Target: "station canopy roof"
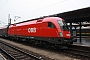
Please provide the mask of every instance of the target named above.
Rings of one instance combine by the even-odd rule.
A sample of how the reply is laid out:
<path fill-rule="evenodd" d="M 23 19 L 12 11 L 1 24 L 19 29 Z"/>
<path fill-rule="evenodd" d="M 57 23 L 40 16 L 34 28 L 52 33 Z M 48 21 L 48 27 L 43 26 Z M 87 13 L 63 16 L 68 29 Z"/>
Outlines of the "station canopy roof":
<path fill-rule="evenodd" d="M 65 22 L 71 22 L 69 21 L 74 22 L 81 22 L 79 21 L 83 22 L 86 21 L 90 21 L 90 7 L 88 7 L 86 8 L 80 9 L 72 11 L 64 12 L 65 13 L 60 13 L 52 15 L 50 16 L 54 16 L 63 18 L 67 21 Z"/>
<path fill-rule="evenodd" d="M 66 12 L 54 14 L 52 15 L 48 15 L 49 18 L 49 16 L 58 17 L 65 19 L 68 24 L 70 21 L 75 23 L 80 22 L 86 22 L 84 21 L 90 22 L 90 7 L 85 7 L 87 8 L 84 8 L 76 10 Z M 28 21 L 36 20 L 41 19 L 45 17 L 47 17 L 48 16 L 44 16 L 42 17 L 41 17 L 33 19 L 27 20 Z M 25 22 L 27 21 L 22 21 Z M 21 23 L 23 22 L 18 22 Z"/>

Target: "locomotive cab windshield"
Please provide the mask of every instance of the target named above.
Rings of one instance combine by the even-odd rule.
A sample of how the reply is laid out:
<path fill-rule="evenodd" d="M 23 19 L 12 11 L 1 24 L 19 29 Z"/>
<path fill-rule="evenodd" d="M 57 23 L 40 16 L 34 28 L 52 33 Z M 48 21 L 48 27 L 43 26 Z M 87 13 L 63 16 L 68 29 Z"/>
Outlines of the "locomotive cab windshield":
<path fill-rule="evenodd" d="M 69 29 L 65 21 L 62 20 L 58 20 L 58 22 L 60 26 L 61 29 L 64 30 L 69 30 Z"/>

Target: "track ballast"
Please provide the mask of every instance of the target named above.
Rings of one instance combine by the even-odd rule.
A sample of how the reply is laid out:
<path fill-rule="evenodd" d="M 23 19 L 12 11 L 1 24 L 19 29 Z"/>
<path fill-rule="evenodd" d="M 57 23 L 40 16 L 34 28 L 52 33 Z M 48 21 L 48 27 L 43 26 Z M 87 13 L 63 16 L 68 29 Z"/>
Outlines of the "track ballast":
<path fill-rule="evenodd" d="M 30 51 L 25 50 L 21 48 L 17 47 L 5 42 L 1 41 L 0 42 L 0 49 L 12 58 L 12 59 L 17 60 L 44 60 L 48 59 L 51 60 L 49 58 L 45 57 L 44 58 L 38 54 L 36 54 L 32 52 L 30 54 Z"/>

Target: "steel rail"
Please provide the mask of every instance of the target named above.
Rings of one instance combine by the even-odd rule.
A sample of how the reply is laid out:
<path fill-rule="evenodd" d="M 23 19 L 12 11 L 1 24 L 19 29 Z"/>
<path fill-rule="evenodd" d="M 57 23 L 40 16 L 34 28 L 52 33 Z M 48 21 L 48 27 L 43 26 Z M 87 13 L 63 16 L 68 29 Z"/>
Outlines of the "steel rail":
<path fill-rule="evenodd" d="M 43 57 L 37 54 L 28 52 L 28 51 L 17 47 L 5 42 L 1 41 L 0 42 L 0 49 L 10 56 L 12 58 L 15 60 L 42 60 L 51 59 L 46 57 L 45 58 L 41 58 Z"/>

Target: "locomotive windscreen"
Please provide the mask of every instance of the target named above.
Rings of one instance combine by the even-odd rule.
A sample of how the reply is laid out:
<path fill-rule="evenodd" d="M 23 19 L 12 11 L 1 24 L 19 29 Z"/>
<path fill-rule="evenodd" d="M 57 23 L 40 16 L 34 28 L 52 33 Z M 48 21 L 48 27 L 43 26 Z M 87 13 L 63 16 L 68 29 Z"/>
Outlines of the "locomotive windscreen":
<path fill-rule="evenodd" d="M 62 20 L 58 20 L 58 22 L 60 26 L 61 29 L 64 30 L 69 30 L 69 29 L 65 21 Z"/>

